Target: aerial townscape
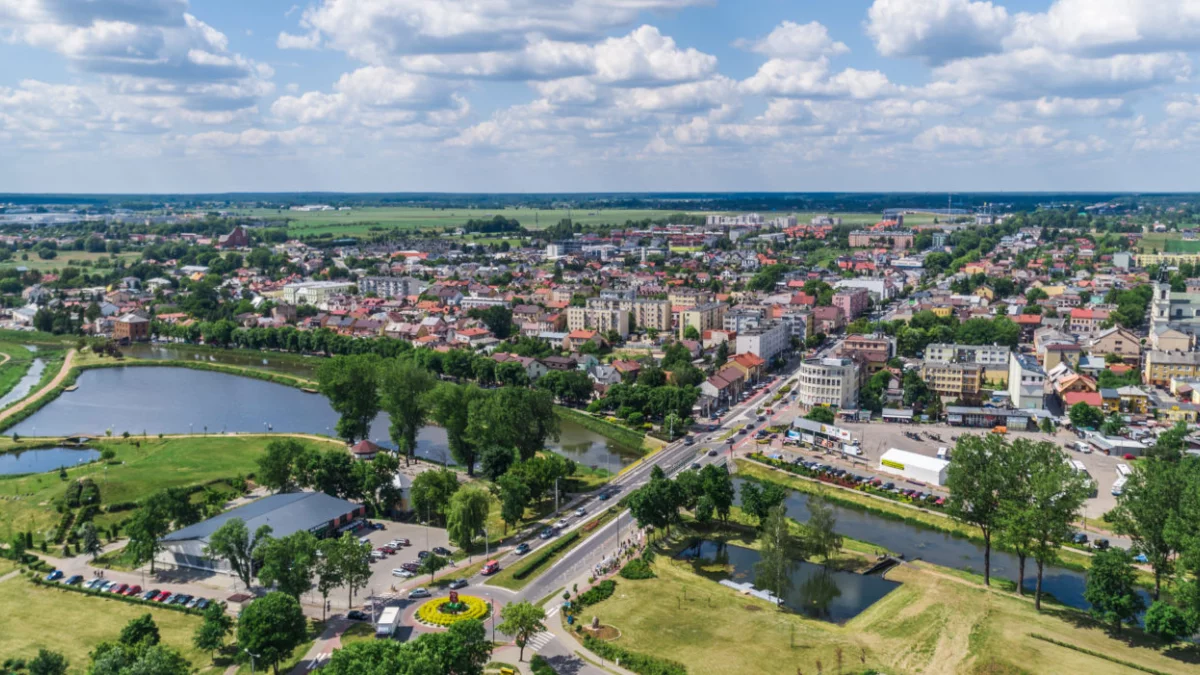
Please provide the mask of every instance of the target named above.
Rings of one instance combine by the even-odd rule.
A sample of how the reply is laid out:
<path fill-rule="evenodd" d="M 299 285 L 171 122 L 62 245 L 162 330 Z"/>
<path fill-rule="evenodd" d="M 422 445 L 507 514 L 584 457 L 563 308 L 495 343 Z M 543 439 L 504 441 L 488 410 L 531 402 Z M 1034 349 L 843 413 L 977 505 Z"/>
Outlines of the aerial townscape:
<path fill-rule="evenodd" d="M 1200 183 L 1200 95 L 1192 62 L 1200 48 L 1198 0 L 873 0 L 823 3 L 692 0 L 324 0 L 239 3 L 178 0 L 0 0 L 0 675 L 1194 675 L 1200 672 Z"/>

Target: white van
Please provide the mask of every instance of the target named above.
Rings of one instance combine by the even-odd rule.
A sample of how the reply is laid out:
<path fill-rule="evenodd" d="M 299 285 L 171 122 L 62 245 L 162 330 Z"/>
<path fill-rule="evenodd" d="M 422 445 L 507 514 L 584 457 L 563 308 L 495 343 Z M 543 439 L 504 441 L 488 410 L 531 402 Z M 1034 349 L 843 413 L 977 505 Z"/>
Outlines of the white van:
<path fill-rule="evenodd" d="M 1086 442 L 1082 441 L 1075 442 L 1075 449 L 1080 452 L 1086 454 L 1092 454 L 1092 448 L 1090 444 Z"/>

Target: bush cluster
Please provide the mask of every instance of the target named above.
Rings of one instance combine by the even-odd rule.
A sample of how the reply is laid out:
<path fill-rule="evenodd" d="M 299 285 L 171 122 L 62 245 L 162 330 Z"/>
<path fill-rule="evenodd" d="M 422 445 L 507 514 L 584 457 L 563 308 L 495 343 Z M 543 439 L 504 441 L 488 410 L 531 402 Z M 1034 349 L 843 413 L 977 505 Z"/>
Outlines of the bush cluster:
<path fill-rule="evenodd" d="M 656 577 L 650 565 L 644 558 L 635 558 L 627 563 L 620 571 L 620 577 L 632 580 L 642 580 Z"/>
<path fill-rule="evenodd" d="M 595 586 L 587 591 L 579 595 L 575 602 L 575 608 L 580 610 L 586 607 L 600 602 L 612 596 L 615 590 L 616 584 L 615 580 L 605 580 Z"/>
<path fill-rule="evenodd" d="M 605 659 L 615 661 L 619 659 L 622 667 L 640 675 L 687 675 L 687 669 L 682 663 L 635 652 L 593 637 L 589 635 L 583 635 L 583 642 L 584 647 Z"/>
<path fill-rule="evenodd" d="M 552 668 L 546 660 L 539 655 L 534 655 L 529 664 L 533 675 L 557 675 L 556 671 Z"/>

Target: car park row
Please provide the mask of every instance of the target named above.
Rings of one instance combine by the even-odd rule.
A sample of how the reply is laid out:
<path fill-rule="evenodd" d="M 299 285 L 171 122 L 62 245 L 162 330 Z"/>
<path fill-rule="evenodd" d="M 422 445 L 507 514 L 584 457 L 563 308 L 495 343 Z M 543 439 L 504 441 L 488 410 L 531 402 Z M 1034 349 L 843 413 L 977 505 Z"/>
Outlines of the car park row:
<path fill-rule="evenodd" d="M 49 582 L 58 581 L 67 586 L 77 586 L 89 590 L 134 598 L 192 609 L 204 610 L 214 602 L 202 597 L 156 589 L 144 590 L 139 585 L 122 583 L 99 577 L 85 581 L 83 575 L 75 575 L 64 578 L 64 574 L 59 570 L 53 570 L 44 579 Z"/>

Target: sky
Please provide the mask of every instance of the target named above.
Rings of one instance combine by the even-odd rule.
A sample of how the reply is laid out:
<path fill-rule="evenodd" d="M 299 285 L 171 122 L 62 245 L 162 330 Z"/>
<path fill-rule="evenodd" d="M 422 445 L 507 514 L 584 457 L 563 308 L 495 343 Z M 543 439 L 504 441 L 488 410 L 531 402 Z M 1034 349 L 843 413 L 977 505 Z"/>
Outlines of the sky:
<path fill-rule="evenodd" d="M 459 192 L 755 191 L 1200 191 L 1193 158 L 1200 142 L 1200 93 L 1193 70 L 1200 46 L 1200 0 L 314 0 L 305 4 L 271 0 L 0 0 L 0 192 L 446 191 Z"/>

